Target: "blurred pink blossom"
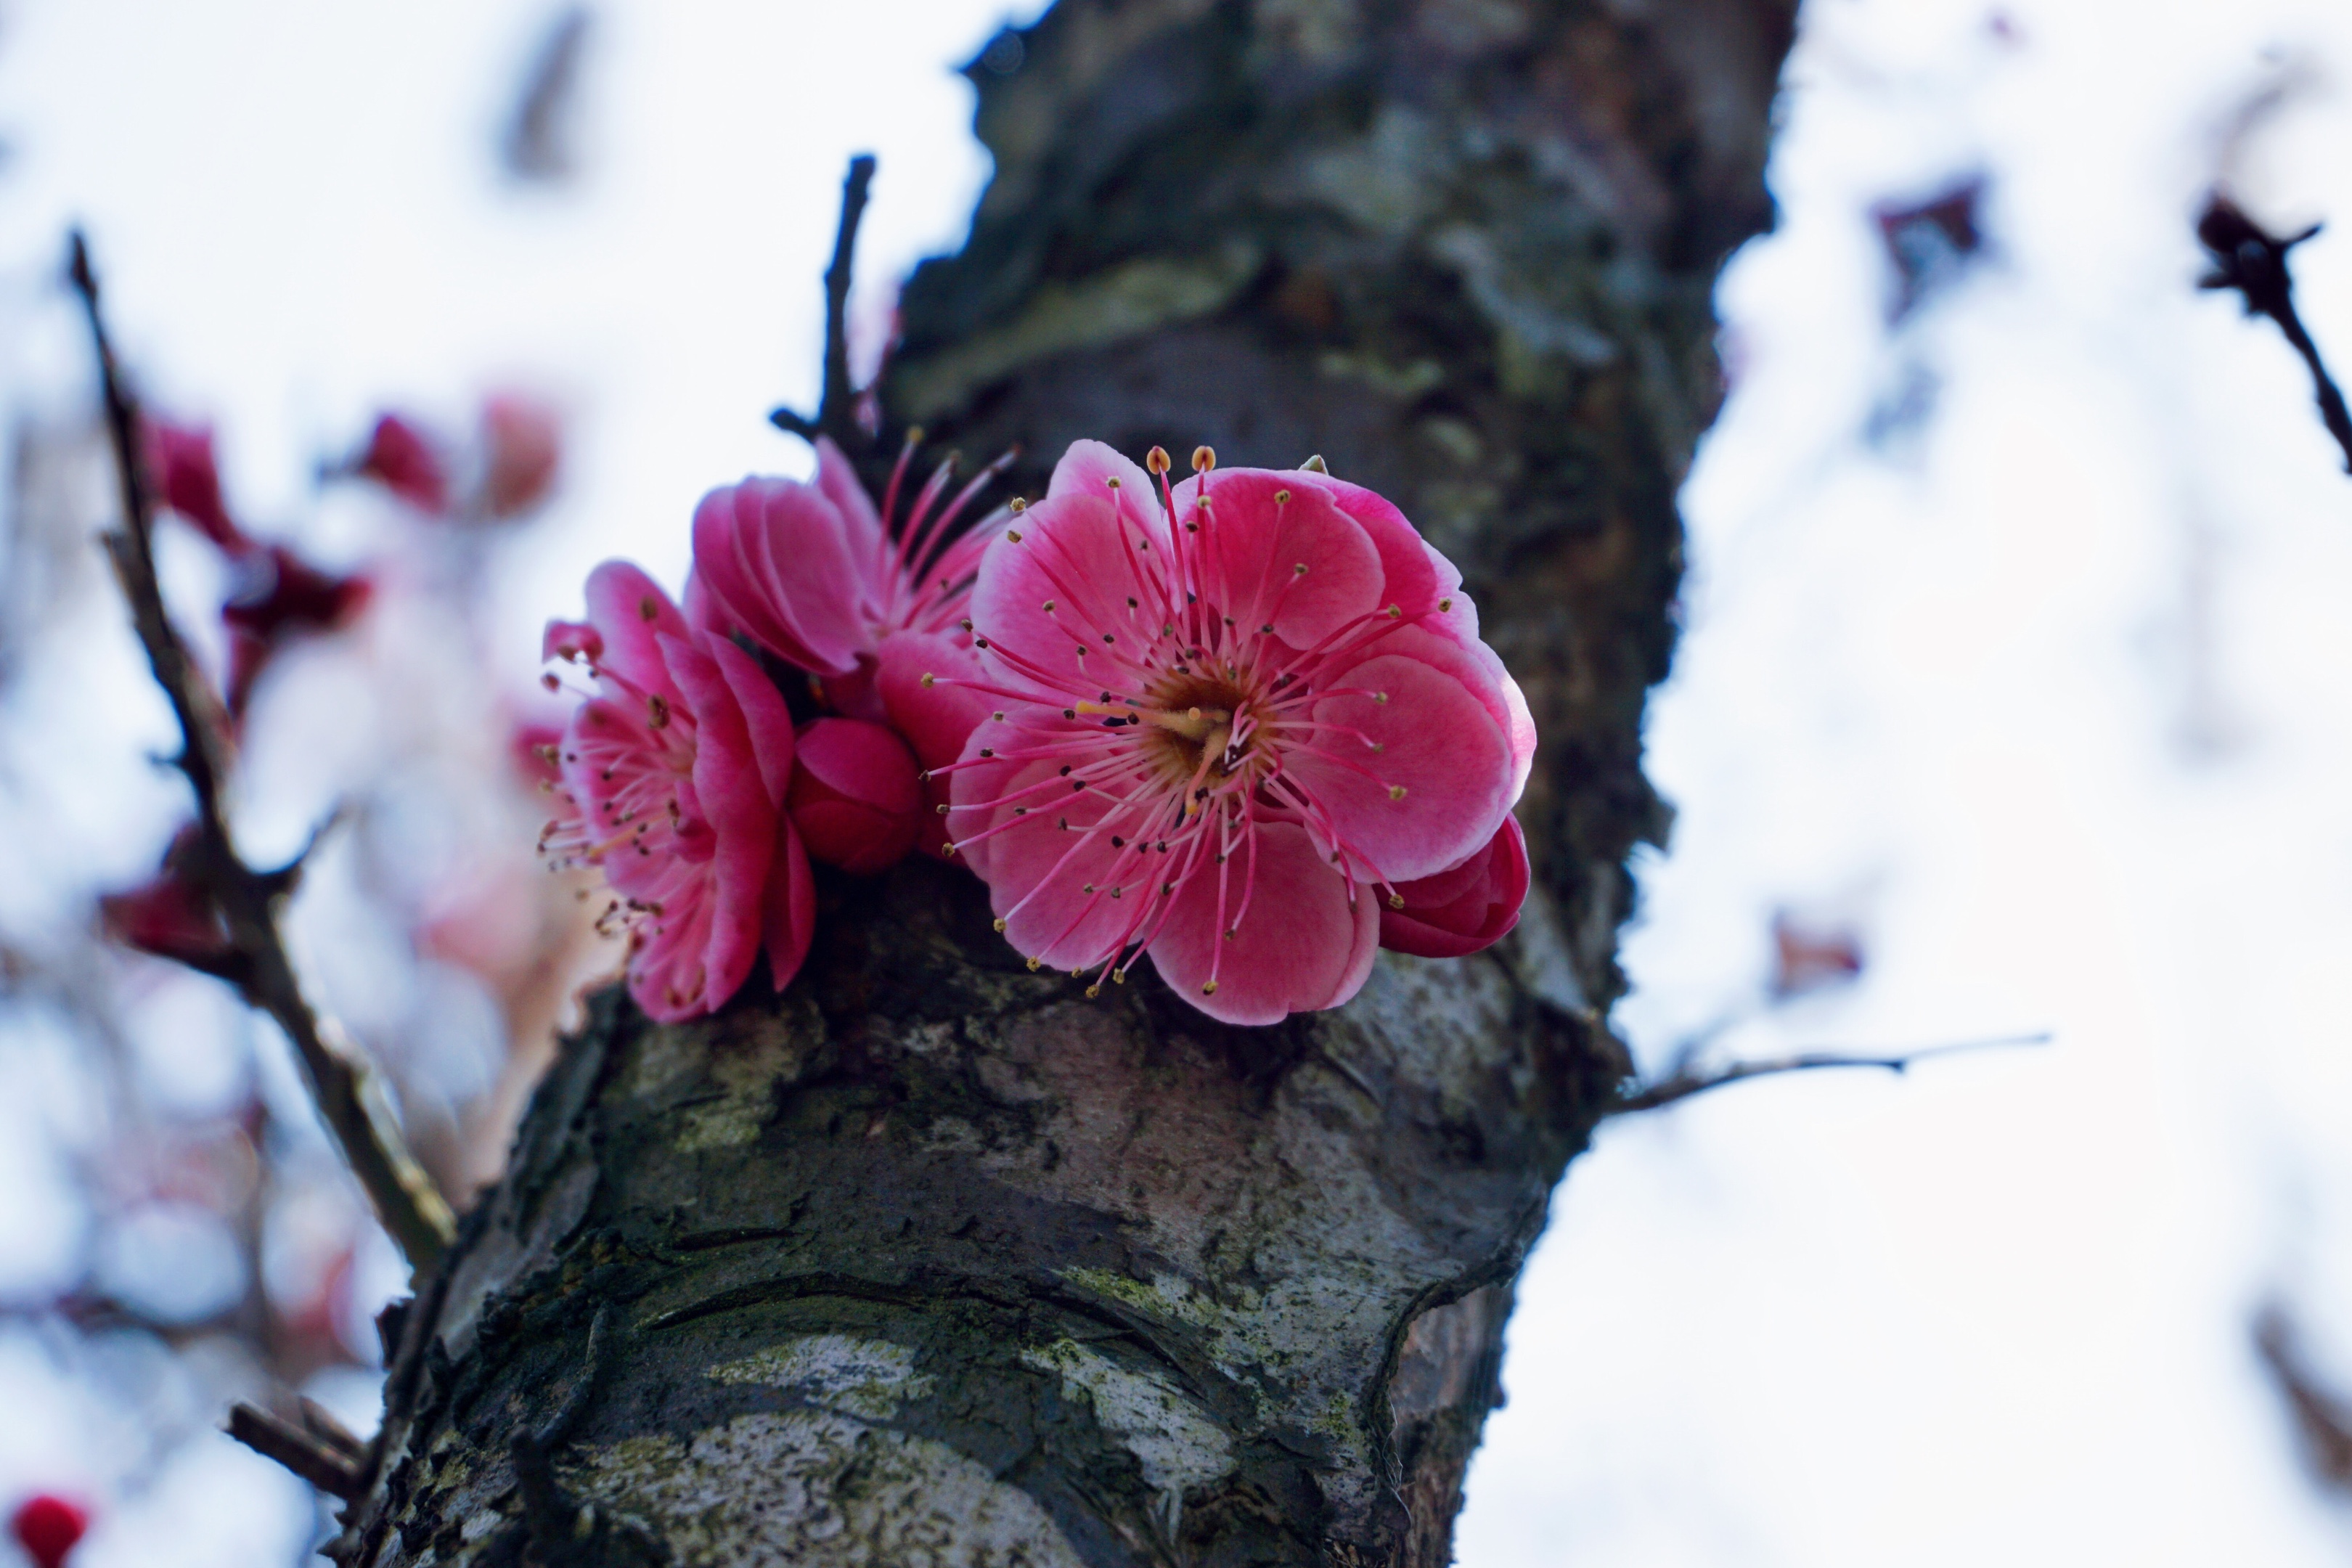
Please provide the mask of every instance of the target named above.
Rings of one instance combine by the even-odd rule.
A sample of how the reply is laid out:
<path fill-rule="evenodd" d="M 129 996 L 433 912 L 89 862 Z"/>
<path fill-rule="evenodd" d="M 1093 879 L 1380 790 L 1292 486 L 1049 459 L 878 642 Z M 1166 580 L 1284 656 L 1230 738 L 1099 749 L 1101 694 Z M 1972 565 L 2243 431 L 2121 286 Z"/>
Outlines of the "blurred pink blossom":
<path fill-rule="evenodd" d="M 449 481 L 446 465 L 434 442 L 418 425 L 397 414 L 387 413 L 380 416 L 352 471 L 378 482 L 419 510 L 435 515 L 446 515 L 450 506 Z"/>
<path fill-rule="evenodd" d="M 10 1525 L 13 1535 L 36 1568 L 61 1568 L 88 1530 L 90 1516 L 87 1506 L 57 1494 L 43 1492 L 26 1499 L 12 1513 Z"/>

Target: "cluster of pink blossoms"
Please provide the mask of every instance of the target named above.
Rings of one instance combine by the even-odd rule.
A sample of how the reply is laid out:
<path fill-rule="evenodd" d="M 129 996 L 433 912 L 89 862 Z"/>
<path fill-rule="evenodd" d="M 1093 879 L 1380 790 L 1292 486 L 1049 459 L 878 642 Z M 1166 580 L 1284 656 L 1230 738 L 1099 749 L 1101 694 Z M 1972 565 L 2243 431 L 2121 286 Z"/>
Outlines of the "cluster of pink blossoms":
<path fill-rule="evenodd" d="M 1380 946 L 1434 958 L 1475 952 L 1513 928 L 1528 883 L 1525 845 L 1511 812 L 1532 763 L 1534 730 L 1518 688 L 1484 642 L 1458 575 L 1381 497 L 1315 470 L 1218 472 L 1206 447 L 1181 485 L 1154 447 L 1150 476 L 1100 443 L 1077 442 L 1062 459 L 1044 501 L 1004 509 L 950 540 L 951 524 L 993 470 L 945 503 L 945 465 L 891 527 L 908 462 L 902 456 L 877 515 L 839 451 L 822 442 L 814 482 L 757 479 L 712 492 L 698 507 L 683 611 L 633 566 L 608 563 L 590 578 L 588 620 L 551 626 L 547 653 L 584 666 L 597 687 L 547 752 L 562 808 L 545 844 L 562 860 L 602 866 L 632 942 L 628 981 L 641 1007 L 667 1021 L 713 1011 L 742 984 L 763 944 L 779 989 L 799 970 L 813 932 L 811 860 L 871 873 L 917 847 L 965 863 L 990 886 L 999 928 L 1031 962 L 1118 981 L 1143 952 L 1180 995 L 1223 1021 L 1256 1024 L 1344 1003 L 1361 987 Z M 825 713 L 794 729 L 782 697 L 747 646 L 805 674 Z"/>

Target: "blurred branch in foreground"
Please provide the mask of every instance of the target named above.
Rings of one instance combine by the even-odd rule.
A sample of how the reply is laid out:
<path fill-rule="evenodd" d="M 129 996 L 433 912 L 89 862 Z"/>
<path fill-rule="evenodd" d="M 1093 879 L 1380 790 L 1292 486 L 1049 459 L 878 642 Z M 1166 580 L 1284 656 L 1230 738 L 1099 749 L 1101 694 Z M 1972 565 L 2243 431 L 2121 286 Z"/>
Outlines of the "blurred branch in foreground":
<path fill-rule="evenodd" d="M 277 907 L 299 875 L 301 858 L 276 870 L 256 871 L 236 852 L 221 796 L 230 757 L 223 715 L 164 610 L 152 552 L 152 502 L 144 470 L 138 410 L 124 384 L 100 315 L 99 289 L 81 234 L 71 237 L 71 279 L 85 306 L 93 339 L 121 491 L 121 527 L 104 540 L 157 681 L 170 700 L 184 739 L 173 763 L 187 778 L 195 800 L 195 823 L 175 844 L 153 896 L 172 900 L 191 931 L 190 961 L 232 984 L 250 1005 L 270 1015 L 298 1049 L 320 1110 L 387 1229 L 415 1268 L 431 1263 L 455 1233 L 452 1211 L 406 1148 L 378 1086 L 331 1023 L 318 1017 L 303 996 L 278 926 Z"/>
<path fill-rule="evenodd" d="M 2284 1301 L 2274 1295 L 2257 1310 L 2252 1326 L 2253 1345 L 2291 1413 L 2309 1470 L 2322 1490 L 2339 1496 L 2352 1496 L 2352 1405 L 2323 1381 L 2305 1352 L 2300 1332 Z"/>
<path fill-rule="evenodd" d="M 2242 297 L 2247 313 L 2271 318 L 2310 368 L 2321 417 L 2346 456 L 2347 472 L 2352 472 L 2352 414 L 2295 310 L 2287 253 L 2321 232 L 2317 224 L 2286 238 L 2275 237 L 2262 228 L 2226 197 L 2217 194 L 2210 196 L 2197 224 L 2198 237 L 2214 259 L 2216 268 L 2200 280 L 2200 289 L 2236 290 Z"/>
<path fill-rule="evenodd" d="M 1712 1070 L 1700 1070 L 1687 1058 L 1664 1079 L 1633 1089 L 1607 1114 L 1613 1116 L 1656 1110 L 1706 1091 L 1752 1079 L 1803 1071 L 1840 1068 L 1875 1068 L 1901 1074 L 1916 1063 L 1937 1057 L 2023 1047 L 2037 1047 L 2050 1043 L 2051 1033 L 2042 1032 L 1938 1045 L 1900 1054 L 1871 1056 L 1813 1052 L 1736 1063 Z"/>

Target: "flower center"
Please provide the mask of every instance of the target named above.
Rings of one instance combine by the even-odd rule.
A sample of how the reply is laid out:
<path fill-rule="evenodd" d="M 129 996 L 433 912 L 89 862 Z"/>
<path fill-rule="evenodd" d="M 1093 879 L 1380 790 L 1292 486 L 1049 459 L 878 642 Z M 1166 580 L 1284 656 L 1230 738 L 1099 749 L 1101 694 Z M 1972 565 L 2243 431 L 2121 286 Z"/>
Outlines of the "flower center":
<path fill-rule="evenodd" d="M 1089 716 L 1104 715 L 1144 731 L 1137 739 L 1164 781 L 1172 787 L 1219 791 L 1231 780 L 1248 783 L 1257 770 L 1250 765 L 1261 752 L 1265 723 L 1251 692 L 1230 681 L 1197 675 L 1165 676 L 1147 688 L 1141 703 L 1079 701 L 1076 710 Z"/>

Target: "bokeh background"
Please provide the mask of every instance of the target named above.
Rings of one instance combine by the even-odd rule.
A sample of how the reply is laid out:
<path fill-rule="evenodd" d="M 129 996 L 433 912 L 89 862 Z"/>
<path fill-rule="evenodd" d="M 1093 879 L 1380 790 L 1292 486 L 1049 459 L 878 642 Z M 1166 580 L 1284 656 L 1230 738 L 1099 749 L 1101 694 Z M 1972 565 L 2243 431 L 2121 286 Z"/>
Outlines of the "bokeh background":
<path fill-rule="evenodd" d="M 2352 367 L 2352 11 L 2314 0 L 1806 0 L 1769 174 L 1780 226 L 1729 261 L 1718 292 L 1728 400 L 1683 490 L 1691 555 L 1676 672 L 1653 702 L 1650 768 L 1678 813 L 1669 849 L 1645 859 L 1621 1022 L 1645 1069 L 1819 1048 L 1874 1051 L 2047 1031 L 2047 1046 L 1950 1056 L 1902 1076 L 1805 1073 L 1611 1123 L 1570 1171 L 1528 1277 L 1458 1543 L 1465 1565 L 2340 1563 L 2352 1521 L 2307 1405 L 2352 1382 L 2352 487 L 2279 334 L 2196 284 L 2195 213 L 2218 183 L 2274 230 L 2342 220 L 2294 253 L 2300 301 L 2317 340 Z M 67 226 L 89 230 L 119 342 L 156 413 L 213 429 L 230 508 L 244 529 L 371 587 L 351 626 L 282 648 L 248 710 L 239 820 L 257 859 L 289 853 L 335 816 L 290 924 L 313 988 L 388 1068 L 416 1142 L 452 1187 L 483 1181 L 573 984 L 614 956 L 530 852 L 538 820 L 510 741 L 540 710 L 538 632 L 600 558 L 626 553 L 676 586 L 693 500 L 713 483 L 809 466 L 764 411 L 814 402 L 824 267 L 848 155 L 880 156 L 852 311 L 862 355 L 887 341 L 894 284 L 920 256 L 953 247 L 987 172 L 961 68 L 1013 70 L 1038 0 L 661 6 L 644 0 L 320 7 L 274 0 L 0 0 L 0 1508 L 40 1490 L 86 1499 L 96 1519 L 76 1564 L 302 1563 L 322 1528 L 308 1489 L 215 1431 L 229 1400 L 299 1387 L 366 1431 L 377 1404 L 373 1319 L 402 1271 L 315 1126 L 281 1041 L 215 984 L 103 942 L 92 899 L 150 875 L 184 805 L 152 759 L 172 737 L 90 537 L 109 500 L 85 336 L 58 279 Z M 459 491 L 481 494 L 523 427 L 555 437 L 556 463 L 517 505 L 434 515 L 344 471 L 386 410 L 428 434 Z M 162 532 L 166 584 L 209 659 L 228 657 L 210 608 L 255 586 L 192 530 Z"/>

